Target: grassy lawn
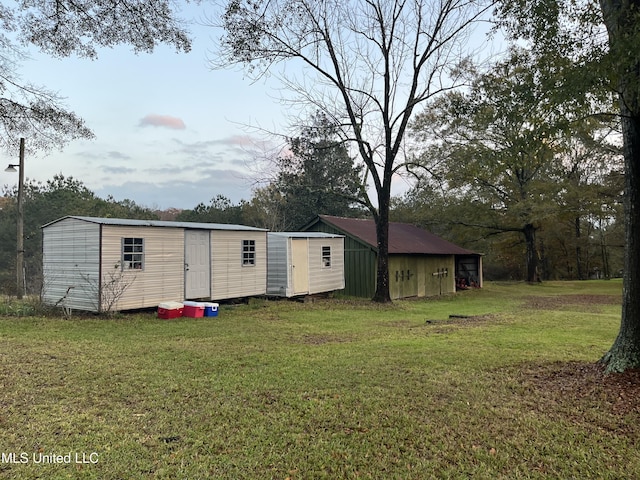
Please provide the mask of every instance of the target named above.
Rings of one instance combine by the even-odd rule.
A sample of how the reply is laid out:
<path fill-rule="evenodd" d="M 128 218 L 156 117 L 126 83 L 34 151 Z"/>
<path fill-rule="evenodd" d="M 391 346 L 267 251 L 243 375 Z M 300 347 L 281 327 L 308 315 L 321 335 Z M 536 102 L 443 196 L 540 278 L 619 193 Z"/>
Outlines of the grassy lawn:
<path fill-rule="evenodd" d="M 0 478 L 191 479 L 321 479 L 354 478 L 397 479 L 640 478 L 640 389 L 635 376 L 605 377 L 594 364 L 611 345 L 619 328 L 621 288 L 620 281 L 548 282 L 540 285 L 489 283 L 486 288 L 437 299 L 407 300 L 388 306 L 338 299 L 307 303 L 255 300 L 244 306 L 222 306 L 218 318 L 161 320 L 151 313 L 120 316 L 114 319 L 90 317 L 68 319 L 0 315 Z M 35 463 L 58 455 L 58 463 Z"/>

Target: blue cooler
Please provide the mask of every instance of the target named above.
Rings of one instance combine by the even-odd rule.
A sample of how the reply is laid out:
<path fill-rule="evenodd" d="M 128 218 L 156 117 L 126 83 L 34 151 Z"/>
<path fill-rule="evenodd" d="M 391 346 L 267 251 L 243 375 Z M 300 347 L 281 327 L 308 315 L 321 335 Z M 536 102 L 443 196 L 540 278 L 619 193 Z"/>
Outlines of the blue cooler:
<path fill-rule="evenodd" d="M 205 302 L 204 305 L 205 309 L 204 310 L 204 316 L 207 317 L 216 317 L 218 316 L 218 312 L 219 304 L 217 303 L 211 303 Z"/>

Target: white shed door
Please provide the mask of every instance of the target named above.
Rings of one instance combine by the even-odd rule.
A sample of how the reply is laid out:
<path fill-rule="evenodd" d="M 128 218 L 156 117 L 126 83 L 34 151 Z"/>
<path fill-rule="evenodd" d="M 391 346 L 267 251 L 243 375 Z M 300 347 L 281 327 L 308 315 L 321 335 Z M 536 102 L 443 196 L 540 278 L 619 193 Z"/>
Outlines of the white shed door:
<path fill-rule="evenodd" d="M 185 230 L 185 298 L 189 299 L 204 298 L 210 298 L 210 272 L 211 272 L 209 231 L 203 230 Z"/>
<path fill-rule="evenodd" d="M 309 269 L 308 246 L 308 239 L 300 238 L 292 238 L 291 246 L 292 260 L 292 278 L 293 282 L 292 289 L 294 295 L 301 294 L 309 293 Z"/>

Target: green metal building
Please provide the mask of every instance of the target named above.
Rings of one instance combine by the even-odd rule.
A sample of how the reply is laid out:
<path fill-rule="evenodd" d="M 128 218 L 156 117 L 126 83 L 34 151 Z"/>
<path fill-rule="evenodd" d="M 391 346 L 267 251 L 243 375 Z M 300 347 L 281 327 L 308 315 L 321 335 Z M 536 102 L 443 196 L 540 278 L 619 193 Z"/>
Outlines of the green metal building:
<path fill-rule="evenodd" d="M 389 253 L 390 293 L 392 299 L 415 297 L 435 296 L 455 292 L 458 288 L 482 287 L 482 259 L 481 255 L 465 249 L 443 239 L 427 231 L 409 224 L 391 222 L 389 226 Z M 341 292 L 347 295 L 361 297 L 373 297 L 376 285 L 377 245 L 375 224 L 373 220 L 346 218 L 321 215 L 302 229 L 303 230 L 345 235 L 344 249 L 345 289 Z"/>

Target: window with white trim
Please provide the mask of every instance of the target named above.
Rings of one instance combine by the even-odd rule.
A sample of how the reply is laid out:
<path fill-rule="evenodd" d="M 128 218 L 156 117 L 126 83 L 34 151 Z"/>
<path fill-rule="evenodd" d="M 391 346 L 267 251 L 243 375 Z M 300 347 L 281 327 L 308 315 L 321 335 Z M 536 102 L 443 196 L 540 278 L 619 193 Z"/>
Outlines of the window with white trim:
<path fill-rule="evenodd" d="M 255 266 L 256 258 L 256 249 L 255 240 L 242 240 L 242 266 Z"/>
<path fill-rule="evenodd" d="M 123 237 L 121 245 L 122 247 L 122 253 L 121 258 L 123 270 L 144 270 L 144 239 L 135 237 Z"/>
<path fill-rule="evenodd" d="M 323 268 L 331 268 L 331 247 L 329 246 L 322 246 L 322 264 Z"/>

